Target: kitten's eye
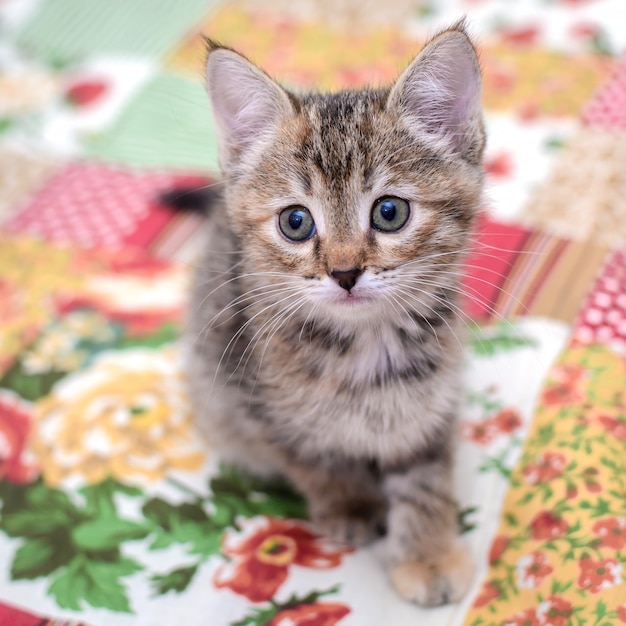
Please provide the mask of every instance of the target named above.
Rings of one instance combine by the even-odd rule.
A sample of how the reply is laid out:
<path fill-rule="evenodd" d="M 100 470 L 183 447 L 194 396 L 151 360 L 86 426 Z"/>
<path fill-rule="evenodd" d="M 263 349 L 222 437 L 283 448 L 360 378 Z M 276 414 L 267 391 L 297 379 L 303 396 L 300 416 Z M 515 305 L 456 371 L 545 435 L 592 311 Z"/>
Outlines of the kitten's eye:
<path fill-rule="evenodd" d="M 283 209 L 279 216 L 279 226 L 282 233 L 289 239 L 293 241 L 304 241 L 312 237 L 315 233 L 315 225 L 312 216 L 306 208 L 298 206 Z"/>
<path fill-rule="evenodd" d="M 392 196 L 388 196 L 377 200 L 373 207 L 371 218 L 372 227 L 383 232 L 393 232 L 402 228 L 406 223 L 409 217 L 410 212 L 409 203 L 401 198 Z"/>

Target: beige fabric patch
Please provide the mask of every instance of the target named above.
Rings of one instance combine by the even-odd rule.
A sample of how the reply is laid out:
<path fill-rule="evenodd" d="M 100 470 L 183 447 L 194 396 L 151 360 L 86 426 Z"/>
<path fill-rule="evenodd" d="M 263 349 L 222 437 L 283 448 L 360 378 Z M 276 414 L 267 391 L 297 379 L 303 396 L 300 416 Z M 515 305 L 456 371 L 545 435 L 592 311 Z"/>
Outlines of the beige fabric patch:
<path fill-rule="evenodd" d="M 563 149 L 546 181 L 531 198 L 522 214 L 525 220 L 535 226 L 546 228 L 558 235 L 578 240 L 589 239 L 609 247 L 622 247 L 626 245 L 626 133 L 612 132 L 595 128 L 581 128 L 570 139 L 567 147 Z"/>

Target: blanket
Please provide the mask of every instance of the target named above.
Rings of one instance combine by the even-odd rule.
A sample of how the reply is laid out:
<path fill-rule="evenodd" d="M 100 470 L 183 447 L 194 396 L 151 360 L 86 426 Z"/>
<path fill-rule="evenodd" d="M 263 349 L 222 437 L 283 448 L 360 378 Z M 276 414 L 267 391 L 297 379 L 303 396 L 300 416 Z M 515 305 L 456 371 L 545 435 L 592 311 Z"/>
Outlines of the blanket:
<path fill-rule="evenodd" d="M 0 625 L 166 626 L 175 623 L 201 626 L 514 626 L 611 625 L 626 622 L 626 7 L 621 0 L 386 0 L 278 0 L 262 3 L 246 0 L 1 0 L 0 5 Z M 489 142 L 485 164 L 488 195 L 464 276 L 465 367 L 456 474 L 459 530 L 478 566 L 471 589 L 461 603 L 426 610 L 400 600 L 391 588 L 373 548 L 353 549 L 329 543 L 308 523 L 305 502 L 288 485 L 251 476 L 219 463 L 219 452 L 197 434 L 186 388 L 181 341 L 189 280 L 202 243 L 202 215 L 174 211 L 162 199 L 170 189 L 219 185 L 215 133 L 202 80 L 205 35 L 237 48 L 294 90 L 346 88 L 390 82 L 429 36 L 466 14 L 480 51 Z"/>

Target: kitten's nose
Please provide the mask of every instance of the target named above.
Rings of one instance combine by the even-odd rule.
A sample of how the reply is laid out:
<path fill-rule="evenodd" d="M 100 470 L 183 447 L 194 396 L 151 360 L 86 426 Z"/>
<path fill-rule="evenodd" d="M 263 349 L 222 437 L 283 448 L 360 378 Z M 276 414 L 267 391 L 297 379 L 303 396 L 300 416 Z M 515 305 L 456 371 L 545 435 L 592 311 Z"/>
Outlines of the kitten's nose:
<path fill-rule="evenodd" d="M 330 272 L 331 277 L 336 280 L 341 287 L 349 292 L 354 286 L 358 278 L 362 273 L 362 269 L 358 268 L 354 268 L 349 270 L 334 270 Z"/>

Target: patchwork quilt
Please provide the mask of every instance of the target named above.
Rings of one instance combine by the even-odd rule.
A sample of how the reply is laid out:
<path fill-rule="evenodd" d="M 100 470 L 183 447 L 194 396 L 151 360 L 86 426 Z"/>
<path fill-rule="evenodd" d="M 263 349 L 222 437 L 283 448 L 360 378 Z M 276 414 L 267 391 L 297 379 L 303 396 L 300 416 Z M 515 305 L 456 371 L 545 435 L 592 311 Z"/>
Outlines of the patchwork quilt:
<path fill-rule="evenodd" d="M 261 3 L 251 0 L 0 0 L 0 625 L 166 626 L 176 622 L 192 626 L 514 626 L 607 626 L 626 622 L 626 5 L 620 0 L 277 0 Z M 480 47 L 489 138 L 486 168 L 488 194 L 464 280 L 466 335 L 464 402 L 459 418 L 457 483 L 459 528 L 478 565 L 471 591 L 460 604 L 426 610 L 404 603 L 392 591 L 372 549 L 355 550 L 329 543 L 308 523 L 304 501 L 285 484 L 260 480 L 218 463 L 218 453 L 196 433 L 183 374 L 181 342 L 189 278 L 202 242 L 202 217 L 172 210 L 160 200 L 171 189 L 219 184 L 214 130 L 202 81 L 203 33 L 238 48 L 293 89 L 350 87 L 389 82 L 432 33 L 466 15 Z"/>

